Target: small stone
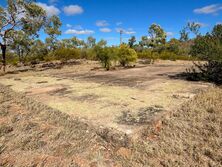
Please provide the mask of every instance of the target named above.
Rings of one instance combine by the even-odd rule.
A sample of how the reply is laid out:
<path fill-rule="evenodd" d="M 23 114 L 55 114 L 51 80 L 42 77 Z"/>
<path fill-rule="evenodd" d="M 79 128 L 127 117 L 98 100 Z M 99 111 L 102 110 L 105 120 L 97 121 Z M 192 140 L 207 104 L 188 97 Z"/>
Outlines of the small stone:
<path fill-rule="evenodd" d="M 131 150 L 124 147 L 122 147 L 117 151 L 117 155 L 121 156 L 127 159 L 129 159 L 132 154 L 132 151 Z"/>

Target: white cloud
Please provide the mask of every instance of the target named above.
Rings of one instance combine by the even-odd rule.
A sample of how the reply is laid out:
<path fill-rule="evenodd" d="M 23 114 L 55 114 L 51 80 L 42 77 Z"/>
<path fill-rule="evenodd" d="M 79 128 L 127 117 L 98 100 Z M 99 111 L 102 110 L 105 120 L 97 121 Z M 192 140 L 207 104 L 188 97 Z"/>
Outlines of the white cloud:
<path fill-rule="evenodd" d="M 175 34 L 172 32 L 168 32 L 166 33 L 168 37 L 171 37 Z"/>
<path fill-rule="evenodd" d="M 49 3 L 52 4 L 57 3 L 59 1 L 57 0 L 49 0 Z"/>
<path fill-rule="evenodd" d="M 67 24 L 66 23 L 66 27 L 71 28 L 72 26 L 73 25 Z"/>
<path fill-rule="evenodd" d="M 128 29 L 128 30 L 121 28 L 116 28 L 116 32 L 120 33 L 121 30 L 123 33 L 124 34 L 131 35 L 137 33 L 131 28 Z"/>
<path fill-rule="evenodd" d="M 67 29 L 69 30 L 65 31 L 65 34 L 70 34 L 83 35 L 89 35 L 94 33 L 94 31 L 92 30 L 84 29 L 86 30 L 81 30 L 71 29 Z"/>
<path fill-rule="evenodd" d="M 218 11 L 222 10 L 222 4 L 214 4 L 200 8 L 196 9 L 194 9 L 194 13 L 201 14 L 217 14 Z"/>
<path fill-rule="evenodd" d="M 100 31 L 106 33 L 108 33 L 112 31 L 110 28 L 100 28 Z"/>
<path fill-rule="evenodd" d="M 194 22 L 199 25 L 201 26 L 199 27 L 208 27 L 208 24 L 207 24 L 200 22 Z"/>
<path fill-rule="evenodd" d="M 63 9 L 64 13 L 69 16 L 73 15 L 82 14 L 84 11 L 82 7 L 77 5 L 68 5 L 70 6 L 65 6 Z"/>
<path fill-rule="evenodd" d="M 81 30 L 84 28 L 80 25 L 76 25 L 75 24 L 74 29 Z"/>
<path fill-rule="evenodd" d="M 60 10 L 53 5 L 48 5 L 44 3 L 39 2 L 35 4 L 37 4 L 37 5 L 43 8 L 46 12 L 48 16 L 59 15 L 60 14 Z"/>
<path fill-rule="evenodd" d="M 109 25 L 109 23 L 105 20 L 100 20 L 96 22 L 96 26 L 100 27 L 104 27 Z"/>
<path fill-rule="evenodd" d="M 119 26 L 123 24 L 122 22 L 117 22 L 116 25 Z"/>

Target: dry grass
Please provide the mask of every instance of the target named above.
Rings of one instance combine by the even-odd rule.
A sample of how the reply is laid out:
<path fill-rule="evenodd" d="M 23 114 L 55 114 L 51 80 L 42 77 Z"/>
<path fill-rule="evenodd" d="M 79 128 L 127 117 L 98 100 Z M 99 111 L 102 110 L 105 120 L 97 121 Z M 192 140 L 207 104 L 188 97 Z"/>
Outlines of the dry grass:
<path fill-rule="evenodd" d="M 90 166 L 99 166 L 104 167 L 121 166 L 125 167 L 140 166 L 178 166 L 182 167 L 191 166 L 206 167 L 210 166 L 217 167 L 222 166 L 222 103 L 222 90 L 219 88 L 212 88 L 198 95 L 193 99 L 183 105 L 180 110 L 173 111 L 161 119 L 141 131 L 141 138 L 135 141 L 126 147 L 120 146 L 116 146 L 104 140 L 105 136 L 99 135 L 95 128 L 91 127 L 86 124 L 45 106 L 27 99 L 17 94 L 1 88 L 0 97 L 0 166 L 81 166 L 85 167 Z M 104 133 L 114 139 L 121 137 L 111 133 L 108 130 Z"/>
<path fill-rule="evenodd" d="M 132 166 L 135 161 L 140 162 L 144 165 L 151 166 L 188 166 L 209 167 L 207 166 L 215 167 L 222 166 L 222 95 L 222 90 L 218 88 L 214 88 L 202 93 L 201 93 L 193 99 L 183 105 L 180 110 L 174 111 L 162 120 L 157 122 L 152 128 L 149 127 L 142 132 L 144 140 L 135 144 L 133 148 L 135 151 L 131 158 L 128 166 Z"/>

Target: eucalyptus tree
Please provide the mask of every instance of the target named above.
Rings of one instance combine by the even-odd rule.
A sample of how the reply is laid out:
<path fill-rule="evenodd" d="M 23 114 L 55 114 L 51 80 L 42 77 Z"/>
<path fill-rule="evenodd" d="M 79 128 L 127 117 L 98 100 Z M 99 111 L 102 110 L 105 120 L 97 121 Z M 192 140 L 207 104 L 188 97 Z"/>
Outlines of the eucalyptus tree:
<path fill-rule="evenodd" d="M 200 23 L 190 22 L 188 22 L 187 26 L 190 31 L 191 32 L 196 36 L 200 35 L 200 30 L 201 26 Z"/>
<path fill-rule="evenodd" d="M 133 36 L 128 40 L 128 43 L 131 49 L 132 47 L 133 49 L 133 47 L 136 42 L 136 38 L 137 37 Z"/>
<path fill-rule="evenodd" d="M 35 36 L 39 35 L 37 34 L 44 24 L 46 20 L 46 13 L 42 8 L 35 4 L 33 0 L 7 0 L 7 7 L 3 8 L 5 7 L 0 6 L 0 42 L 2 53 L 3 71 L 5 71 L 6 61 L 6 52 L 7 46 L 8 46 L 14 42 L 13 36 L 20 31 L 21 31 L 30 36 Z"/>
<path fill-rule="evenodd" d="M 61 35 L 61 33 L 60 28 L 62 24 L 60 20 L 57 16 L 55 16 L 55 15 L 47 19 L 47 21 L 45 27 L 45 33 L 49 35 L 48 39 L 47 37 L 46 40 L 46 44 L 49 50 L 51 51 L 55 51 L 57 48 L 57 42 L 58 44 L 57 36 Z"/>
<path fill-rule="evenodd" d="M 1 6 L 0 7 L 0 42 L 2 53 L 3 71 L 5 71 L 6 61 L 6 52 L 7 46 L 11 45 L 14 41 L 14 40 L 13 36 L 19 32 L 17 31 L 23 32 L 29 36 L 37 36 L 37 34 L 44 24 L 46 20 L 46 12 L 40 7 L 32 0 L 7 0 L 7 7 L 5 8 Z"/>
<path fill-rule="evenodd" d="M 142 48 L 147 47 L 148 47 L 148 37 L 146 36 L 142 36 L 141 39 L 141 41 L 139 41 L 139 44 Z"/>
<path fill-rule="evenodd" d="M 95 46 L 96 44 L 96 39 L 94 37 L 90 36 L 87 38 L 87 47 L 91 48 Z"/>
<path fill-rule="evenodd" d="M 166 37 L 167 37 L 166 33 L 163 28 L 159 25 L 155 24 L 153 24 L 149 27 L 148 31 L 150 39 L 149 37 L 149 43 L 150 47 L 155 47 L 161 44 L 165 44 L 166 42 Z"/>
<path fill-rule="evenodd" d="M 187 42 L 189 39 L 189 32 L 187 31 L 187 27 L 185 27 L 179 32 L 180 34 L 180 41 L 183 42 Z"/>
<path fill-rule="evenodd" d="M 14 50 L 17 54 L 19 58 L 19 62 L 22 63 L 24 63 L 25 59 L 30 52 L 31 50 L 31 48 L 34 42 L 34 40 L 30 38 L 27 34 L 22 31 L 17 31 L 17 33 L 13 35 L 13 42 L 10 46 L 10 49 Z"/>
<path fill-rule="evenodd" d="M 107 41 L 102 39 L 96 44 L 100 47 L 106 47 L 107 43 Z"/>
<path fill-rule="evenodd" d="M 73 47 L 76 48 L 83 47 L 85 44 L 83 40 L 79 39 L 78 38 L 74 36 L 75 37 L 73 37 L 70 39 Z"/>
<path fill-rule="evenodd" d="M 180 31 L 180 40 L 181 42 L 185 42 L 189 41 L 190 37 L 190 35 L 189 37 L 190 33 L 193 33 L 195 36 L 196 37 L 200 35 L 200 31 L 201 25 L 198 23 L 192 22 L 188 22 L 186 26 Z"/>
<path fill-rule="evenodd" d="M 40 61 L 44 60 L 44 57 L 48 54 L 48 50 L 46 45 L 45 44 L 45 43 L 38 39 L 36 41 L 35 39 L 30 47 L 30 53 L 29 57 L 33 60 L 33 59 L 40 60 Z"/>

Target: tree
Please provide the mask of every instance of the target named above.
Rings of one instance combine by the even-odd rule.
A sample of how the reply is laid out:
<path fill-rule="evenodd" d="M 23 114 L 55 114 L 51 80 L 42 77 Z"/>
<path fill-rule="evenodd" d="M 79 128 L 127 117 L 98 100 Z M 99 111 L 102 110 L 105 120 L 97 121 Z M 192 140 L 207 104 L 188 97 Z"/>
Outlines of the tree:
<path fill-rule="evenodd" d="M 11 44 L 13 41 L 13 37 L 18 31 L 22 31 L 26 34 L 30 36 L 38 35 L 37 34 L 37 32 L 41 29 L 44 24 L 46 20 L 46 13 L 42 8 L 37 5 L 31 0 L 30 1 L 24 0 L 7 0 L 8 6 L 4 8 L 0 6 L 0 42 L 2 53 L 3 70 L 5 73 L 6 59 L 6 52 L 7 46 Z"/>
<path fill-rule="evenodd" d="M 166 42 L 166 38 L 167 36 L 164 30 L 161 26 L 156 24 L 152 24 L 149 28 L 148 32 L 150 37 L 149 42 L 149 46 L 154 47 L 155 47 L 161 44 L 165 44 Z"/>
<path fill-rule="evenodd" d="M 129 43 L 130 48 L 134 48 L 133 47 L 136 42 L 136 38 L 137 37 L 133 36 L 129 39 L 128 45 Z"/>
<path fill-rule="evenodd" d="M 71 42 L 73 47 L 76 48 L 80 47 L 84 45 L 84 41 L 81 40 L 74 36 L 74 37 L 71 38 Z"/>
<path fill-rule="evenodd" d="M 197 56 L 198 58 L 202 60 L 207 61 L 207 63 L 203 64 L 204 63 L 196 64 L 195 64 L 198 68 L 202 75 L 203 79 L 205 79 L 209 81 L 212 81 L 218 84 L 222 84 L 222 25 L 216 25 L 213 29 L 211 33 L 208 33 L 204 36 L 197 36 L 191 49 L 191 53 L 193 56 Z"/>
<path fill-rule="evenodd" d="M 94 37 L 90 36 L 87 38 L 87 47 L 91 48 L 95 46 L 96 44 L 96 39 Z"/>
<path fill-rule="evenodd" d="M 32 62 L 33 60 L 36 61 L 44 60 L 44 57 L 48 54 L 48 50 L 46 45 L 40 40 L 34 40 L 32 45 L 31 46 L 29 58 Z"/>
<path fill-rule="evenodd" d="M 188 22 L 186 26 L 180 31 L 180 41 L 183 42 L 187 42 L 189 40 L 189 36 L 190 32 L 194 34 L 196 36 L 200 35 L 200 32 L 199 32 L 201 25 L 198 23 L 192 22 Z"/>
<path fill-rule="evenodd" d="M 100 47 L 105 47 L 107 45 L 107 41 L 102 39 L 96 44 Z"/>
<path fill-rule="evenodd" d="M 171 52 L 176 53 L 174 54 L 178 54 L 180 50 L 180 41 L 174 38 L 170 39 L 170 40 L 167 44 L 167 49 Z"/>
<path fill-rule="evenodd" d="M 131 63 L 136 62 L 137 58 L 137 54 L 135 50 L 130 48 L 129 47 L 128 45 L 124 44 L 122 44 L 119 49 L 118 56 L 119 54 L 119 61 L 121 65 L 125 67 L 125 66 L 130 64 Z"/>
<path fill-rule="evenodd" d="M 192 22 L 188 22 L 187 26 L 191 33 L 192 31 L 193 35 L 194 33 L 196 37 L 197 36 L 201 34 L 200 33 L 199 31 L 201 26 L 199 23 Z"/>
<path fill-rule="evenodd" d="M 139 45 L 144 48 L 146 46 L 148 46 L 148 37 L 146 36 L 142 36 L 141 39 L 141 41 L 139 41 Z"/>
<path fill-rule="evenodd" d="M 25 61 L 25 59 L 30 52 L 31 51 L 31 47 L 33 44 L 33 40 L 26 34 L 22 31 L 17 31 L 17 33 L 12 37 L 14 42 L 12 43 L 10 48 L 16 52 L 19 57 L 19 62 L 22 63 L 20 62 L 24 63 Z"/>
<path fill-rule="evenodd" d="M 58 35 L 61 35 L 61 31 L 58 29 L 60 28 L 62 24 L 60 20 L 57 16 L 53 15 L 55 16 L 50 17 L 47 21 L 47 22 L 45 26 L 45 33 L 49 35 L 49 38 L 46 38 L 46 44 L 48 47 L 50 51 L 55 51 L 57 48 L 56 44 L 58 43 L 57 39 L 56 39 Z"/>
<path fill-rule="evenodd" d="M 188 32 L 186 27 L 184 27 L 180 32 L 180 41 L 183 42 L 187 42 L 189 39 L 189 32 Z"/>
<path fill-rule="evenodd" d="M 71 48 L 73 47 L 71 39 L 62 39 L 59 43 L 60 47 Z"/>

